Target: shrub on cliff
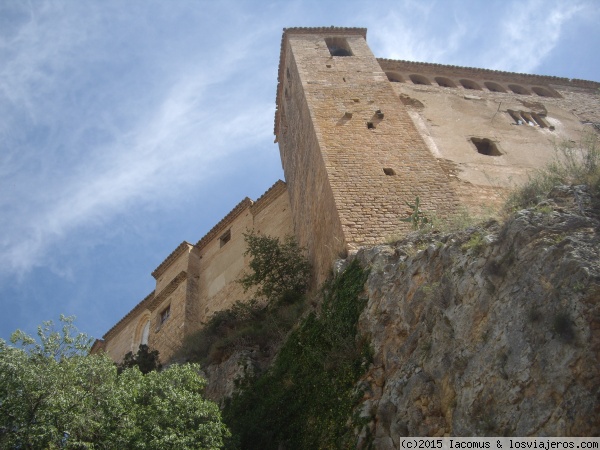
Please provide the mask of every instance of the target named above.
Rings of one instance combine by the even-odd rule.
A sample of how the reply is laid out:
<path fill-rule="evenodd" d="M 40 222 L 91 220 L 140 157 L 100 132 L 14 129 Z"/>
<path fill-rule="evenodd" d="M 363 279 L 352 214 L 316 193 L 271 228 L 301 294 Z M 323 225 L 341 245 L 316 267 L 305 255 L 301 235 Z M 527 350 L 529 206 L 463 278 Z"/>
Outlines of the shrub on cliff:
<path fill-rule="evenodd" d="M 510 211 L 534 206 L 544 199 L 554 186 L 561 185 L 587 185 L 591 187 L 591 194 L 598 196 L 600 192 L 600 145 L 597 134 L 584 134 L 580 143 L 564 142 L 558 146 L 555 158 L 543 168 L 533 172 L 526 183 L 511 192 L 506 203 L 506 209 Z"/>
<path fill-rule="evenodd" d="M 299 246 L 294 237 L 288 236 L 281 243 L 278 237 L 264 236 L 252 232 L 244 235 L 248 247 L 245 254 L 251 257 L 249 265 L 252 272 L 244 275 L 239 281 L 246 291 L 256 288 L 256 295 L 263 298 L 270 304 L 279 301 L 294 300 L 306 292 L 310 281 L 310 265 L 304 254 L 305 250 Z"/>

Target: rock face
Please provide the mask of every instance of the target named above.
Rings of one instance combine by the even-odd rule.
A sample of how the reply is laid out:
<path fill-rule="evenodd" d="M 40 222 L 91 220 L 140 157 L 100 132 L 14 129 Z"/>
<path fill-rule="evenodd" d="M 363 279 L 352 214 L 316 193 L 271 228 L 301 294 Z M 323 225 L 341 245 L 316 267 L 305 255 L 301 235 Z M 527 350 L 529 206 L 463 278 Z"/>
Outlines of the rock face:
<path fill-rule="evenodd" d="M 365 392 L 361 410 L 363 416 L 372 418 L 369 426 L 377 449 L 398 448 L 399 437 L 409 435 L 440 436 L 447 434 L 459 436 L 488 435 L 591 436 L 600 434 L 600 243 L 598 210 L 583 187 L 554 189 L 547 202 L 533 209 L 520 211 L 503 225 L 494 222 L 454 234 L 413 234 L 399 243 L 360 250 L 355 257 L 371 269 L 366 288 L 369 299 L 360 321 L 361 332 L 370 337 L 374 351 L 374 363 L 361 383 Z"/>

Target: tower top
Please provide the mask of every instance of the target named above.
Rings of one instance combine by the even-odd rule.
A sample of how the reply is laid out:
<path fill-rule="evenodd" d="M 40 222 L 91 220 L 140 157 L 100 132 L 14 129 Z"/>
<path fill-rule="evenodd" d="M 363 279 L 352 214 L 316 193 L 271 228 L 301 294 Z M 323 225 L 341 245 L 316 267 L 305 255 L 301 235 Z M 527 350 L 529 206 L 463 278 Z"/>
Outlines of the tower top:
<path fill-rule="evenodd" d="M 276 137 L 278 133 L 279 106 L 282 93 L 282 86 L 284 66 L 283 62 L 286 60 L 286 54 L 287 48 L 286 44 L 287 38 L 291 35 L 318 35 L 323 36 L 327 35 L 344 36 L 362 36 L 366 41 L 367 28 L 349 27 L 338 27 L 333 26 L 329 27 L 295 27 L 283 29 L 279 62 L 276 99 L 276 107 L 274 127 L 274 133 Z"/>

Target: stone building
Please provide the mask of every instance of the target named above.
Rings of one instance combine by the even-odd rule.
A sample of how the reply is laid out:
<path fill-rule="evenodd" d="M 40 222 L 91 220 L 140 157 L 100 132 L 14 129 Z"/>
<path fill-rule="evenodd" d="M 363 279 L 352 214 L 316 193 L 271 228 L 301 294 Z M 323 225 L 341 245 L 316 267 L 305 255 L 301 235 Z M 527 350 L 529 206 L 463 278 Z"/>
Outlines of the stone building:
<path fill-rule="evenodd" d="M 274 237 L 293 233 L 301 245 L 307 247 L 317 284 L 330 274 L 333 261 L 360 247 L 381 242 L 408 231 L 409 225 L 397 220 L 410 212 L 405 203 L 420 198 L 423 210 L 443 218 L 462 208 L 476 210 L 498 203 L 505 189 L 525 180 L 528 172 L 554 159 L 556 146 L 564 142 L 578 143 L 584 132 L 597 133 L 600 128 L 600 83 L 589 81 L 375 58 L 366 42 L 366 28 L 291 28 L 283 31 L 276 100 L 275 130 L 286 182 L 279 181 L 256 202 L 245 199 L 195 245 L 184 242 L 153 272 L 157 288 L 94 344 L 93 352 L 103 348 L 116 361 L 143 342 L 160 351 L 163 360 L 168 360 L 186 335 L 196 330 L 211 314 L 246 297 L 235 281 L 247 266 L 242 233 L 249 228 Z"/>

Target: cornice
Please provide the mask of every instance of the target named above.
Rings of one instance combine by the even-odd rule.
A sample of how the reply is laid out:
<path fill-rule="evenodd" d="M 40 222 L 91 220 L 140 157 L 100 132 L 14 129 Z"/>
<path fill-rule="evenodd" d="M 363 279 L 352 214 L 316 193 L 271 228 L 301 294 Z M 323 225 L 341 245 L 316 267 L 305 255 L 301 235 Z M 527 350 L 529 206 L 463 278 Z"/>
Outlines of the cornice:
<path fill-rule="evenodd" d="M 155 291 L 153 291 L 149 294 L 131 310 L 119 321 L 110 329 L 104 334 L 103 338 L 105 341 L 111 338 L 121 330 L 129 321 L 132 317 L 136 315 L 144 309 L 148 309 L 151 302 L 154 297 Z"/>
<path fill-rule="evenodd" d="M 163 274 L 170 264 L 176 260 L 180 256 L 188 250 L 194 246 L 186 241 L 183 241 L 156 269 L 152 272 L 152 276 L 157 279 Z"/>
<path fill-rule="evenodd" d="M 251 207 L 251 212 L 254 217 L 263 210 L 267 206 L 276 199 L 284 192 L 287 191 L 287 186 L 285 182 L 281 180 L 279 180 L 271 186 L 262 196 L 257 199 Z"/>
<path fill-rule="evenodd" d="M 243 211 L 252 206 L 253 202 L 250 198 L 246 197 L 237 205 L 220 221 L 207 233 L 196 243 L 196 246 L 199 250 L 203 248 L 211 241 L 217 236 L 219 236 Z"/>
<path fill-rule="evenodd" d="M 187 271 L 181 271 L 174 279 L 169 282 L 167 286 L 161 290 L 159 294 L 154 296 L 154 297 L 148 306 L 149 311 L 152 312 L 163 302 L 165 298 L 172 294 L 175 290 L 181 283 L 187 279 Z"/>
<path fill-rule="evenodd" d="M 595 89 L 600 87 L 599 82 L 561 77 L 521 73 L 479 68 L 423 62 L 377 58 L 377 60 L 383 70 L 395 70 L 392 66 L 396 65 L 409 70 L 419 70 L 423 72 L 434 74 L 444 75 L 444 71 L 451 71 L 463 73 L 466 76 L 471 76 L 479 78 L 484 78 L 490 81 L 519 82 L 524 82 L 535 85 L 547 85 L 551 84 L 555 85 L 570 86 Z"/>

